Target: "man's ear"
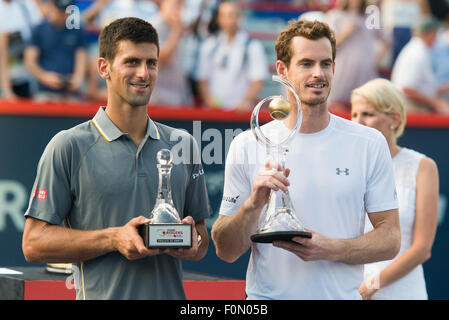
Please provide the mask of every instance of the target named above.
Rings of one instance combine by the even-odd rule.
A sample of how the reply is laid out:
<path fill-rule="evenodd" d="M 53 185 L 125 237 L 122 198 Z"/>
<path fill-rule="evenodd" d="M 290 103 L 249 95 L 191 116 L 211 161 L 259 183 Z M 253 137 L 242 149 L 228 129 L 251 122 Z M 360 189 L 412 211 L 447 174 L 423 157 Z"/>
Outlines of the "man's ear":
<path fill-rule="evenodd" d="M 279 60 L 277 60 L 275 64 L 276 69 L 278 76 L 279 76 L 284 79 L 288 78 L 287 77 L 288 68 L 287 67 L 283 61 Z"/>
<path fill-rule="evenodd" d="M 109 62 L 107 59 L 100 57 L 97 61 L 99 75 L 105 80 L 110 79 L 110 69 Z"/>

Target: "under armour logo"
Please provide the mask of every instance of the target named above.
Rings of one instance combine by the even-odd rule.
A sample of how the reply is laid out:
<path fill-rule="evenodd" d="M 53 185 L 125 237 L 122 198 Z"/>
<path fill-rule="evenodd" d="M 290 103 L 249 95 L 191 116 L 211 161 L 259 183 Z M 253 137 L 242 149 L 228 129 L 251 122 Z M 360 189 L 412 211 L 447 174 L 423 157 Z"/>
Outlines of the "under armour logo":
<path fill-rule="evenodd" d="M 347 168 L 343 169 L 345 170 L 338 168 L 336 168 L 336 174 L 339 175 L 343 174 L 344 173 L 347 177 L 349 174 L 349 169 Z"/>

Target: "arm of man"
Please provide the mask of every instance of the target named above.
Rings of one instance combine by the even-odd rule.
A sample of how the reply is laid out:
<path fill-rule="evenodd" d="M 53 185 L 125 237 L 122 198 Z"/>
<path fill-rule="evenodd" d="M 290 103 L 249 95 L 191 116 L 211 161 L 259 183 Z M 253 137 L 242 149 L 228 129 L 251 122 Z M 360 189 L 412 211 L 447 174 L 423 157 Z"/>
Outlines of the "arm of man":
<path fill-rule="evenodd" d="M 241 208 L 234 214 L 229 216 L 219 215 L 219 216 L 212 229 L 212 236 L 216 249 L 216 253 L 218 257 L 227 262 L 231 263 L 235 261 L 249 249 L 251 245 L 250 235 L 255 233 L 257 228 L 257 222 L 261 211 L 251 206 L 249 200 L 246 200 Z"/>
<path fill-rule="evenodd" d="M 88 23 L 93 23 L 100 13 L 106 6 L 112 0 L 97 0 L 92 3 L 86 10 L 83 15 L 83 19 Z"/>
<path fill-rule="evenodd" d="M 174 29 L 173 29 L 167 41 L 161 49 L 159 57 L 159 63 L 162 67 L 163 66 L 169 65 L 172 61 L 176 52 L 182 33 L 182 27 Z"/>
<path fill-rule="evenodd" d="M 131 261 L 146 256 L 160 254 L 161 249 L 148 249 L 144 246 L 142 238 L 138 234 L 137 227 L 150 221 L 144 217 L 138 217 L 131 220 L 125 225 L 121 227 L 115 227 L 96 230 L 90 230 L 86 231 L 73 229 L 51 224 L 43 220 L 37 219 L 29 216 L 26 221 L 23 237 L 22 246 L 23 251 L 26 261 L 32 263 L 59 263 L 85 261 L 114 251 L 118 251 Z"/>
<path fill-rule="evenodd" d="M 347 22 L 342 26 L 340 31 L 337 33 L 336 38 L 336 42 L 337 48 L 341 47 L 341 46 L 346 40 L 352 36 L 354 32 L 359 26 L 354 20 L 349 20 L 349 22 Z"/>
<path fill-rule="evenodd" d="M 435 112 L 446 114 L 449 114 L 449 103 L 447 102 L 443 99 L 431 97 L 424 94 L 414 89 L 410 88 L 403 88 L 403 91 L 407 98 L 411 100 L 416 103 L 428 106 L 432 108 Z"/>
<path fill-rule="evenodd" d="M 215 103 L 209 91 L 209 85 L 207 81 L 208 80 L 200 80 L 198 83 L 199 88 L 199 92 L 202 100 L 204 104 L 208 107 L 214 107 L 215 105 Z"/>
<path fill-rule="evenodd" d="M 24 58 L 25 65 L 29 72 L 40 82 L 46 86 L 52 89 L 61 89 L 62 85 L 63 84 L 59 74 L 55 72 L 48 72 L 41 68 L 38 62 L 40 52 L 39 48 L 34 46 L 30 46 L 25 49 Z"/>
<path fill-rule="evenodd" d="M 87 57 L 87 53 L 86 49 L 82 48 L 78 48 L 75 54 L 75 60 L 74 71 L 73 76 L 71 80 L 70 91 L 74 92 L 78 91 L 83 83 L 84 79 L 85 78 L 88 65 L 87 62 L 88 58 Z"/>
<path fill-rule="evenodd" d="M 8 61 L 9 52 L 8 33 L 3 31 L 0 35 L 0 80 L 1 88 L 0 92 L 2 93 L 3 97 L 10 98 L 14 98 L 16 97 L 12 89 L 12 84 L 9 72 Z"/>
<path fill-rule="evenodd" d="M 313 234 L 311 239 L 298 237 L 293 238 L 291 242 L 281 241 L 277 241 L 272 244 L 278 247 L 290 251 L 305 261 L 327 260 L 349 264 L 364 264 L 384 260 L 388 260 L 394 258 L 399 251 L 401 235 L 399 224 L 398 210 L 394 209 L 380 212 L 374 212 L 369 214 L 369 218 L 374 228 L 371 232 L 362 235 L 353 239 L 331 239 L 311 230 L 305 229 Z"/>
<path fill-rule="evenodd" d="M 160 7 L 160 13 L 165 21 L 170 27 L 170 32 L 166 41 L 161 44 L 161 49 L 159 55 L 159 66 L 165 66 L 171 64 L 178 48 L 179 42 L 182 36 L 183 28 L 181 18 L 181 7 L 178 3 L 174 2 L 170 2 L 166 3 L 162 3 Z"/>

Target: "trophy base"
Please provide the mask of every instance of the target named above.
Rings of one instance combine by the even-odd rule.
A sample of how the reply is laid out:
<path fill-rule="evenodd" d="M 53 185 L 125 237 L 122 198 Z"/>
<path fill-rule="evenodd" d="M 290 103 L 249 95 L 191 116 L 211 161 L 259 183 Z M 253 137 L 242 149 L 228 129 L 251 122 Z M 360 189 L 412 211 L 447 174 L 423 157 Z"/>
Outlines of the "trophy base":
<path fill-rule="evenodd" d="M 310 232 L 300 231 L 279 231 L 275 232 L 270 232 L 258 233 L 251 236 L 251 240 L 254 242 L 259 243 L 271 243 L 274 241 L 292 241 L 292 237 L 297 237 L 312 238 L 312 234 Z"/>
<path fill-rule="evenodd" d="M 164 249 L 169 248 L 188 248 L 192 247 L 192 224 L 145 224 L 138 227 L 138 232 L 140 236 L 141 236 L 146 247 L 150 249 L 160 248 Z"/>

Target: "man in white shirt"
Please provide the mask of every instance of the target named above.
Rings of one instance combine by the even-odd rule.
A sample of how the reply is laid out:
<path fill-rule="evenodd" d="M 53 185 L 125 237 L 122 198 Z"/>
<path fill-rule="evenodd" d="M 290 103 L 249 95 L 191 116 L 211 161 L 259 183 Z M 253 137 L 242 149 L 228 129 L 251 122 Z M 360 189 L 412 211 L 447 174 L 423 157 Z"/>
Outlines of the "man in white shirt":
<path fill-rule="evenodd" d="M 240 28 L 241 12 L 238 4 L 226 1 L 220 4 L 217 21 L 221 31 L 217 37 L 211 37 L 204 42 L 201 49 L 197 76 L 201 98 L 206 106 L 226 109 L 247 110 L 252 106 L 261 90 L 268 75 L 268 66 L 264 49 L 259 41 L 249 38 L 248 34 Z"/>
<path fill-rule="evenodd" d="M 378 131 L 352 123 L 329 113 L 327 103 L 334 72 L 335 50 L 335 36 L 326 23 L 301 20 L 290 24 L 280 35 L 275 46 L 277 57 L 276 67 L 278 75 L 289 82 L 300 96 L 303 108 L 303 121 L 299 132 L 290 143 L 286 163 L 287 169 L 283 172 L 273 170 L 273 163 L 265 163 L 266 152 L 257 142 L 250 131 L 246 131 L 235 138 L 231 145 L 226 163 L 224 193 L 219 217 L 213 227 L 212 234 L 218 256 L 228 262 L 234 262 L 251 247 L 252 252 L 247 272 L 246 293 L 249 299 L 362 299 L 358 293 L 359 281 L 363 281 L 363 264 L 369 262 L 390 259 L 396 255 L 400 246 L 400 233 L 394 179 L 391 159 L 386 141 Z M 298 218 L 312 235 L 311 239 L 296 237 L 289 241 L 275 241 L 273 245 L 252 243 L 249 237 L 257 231 L 261 213 L 268 199 L 271 190 L 288 190 Z M 282 136 L 288 133 L 293 127 L 297 114 L 292 112 L 285 121 L 272 121 L 266 125 L 266 129 L 273 129 Z M 364 235 L 365 210 L 375 229 Z M 291 105 L 296 105 L 295 99 L 289 91 L 287 97 Z"/>
<path fill-rule="evenodd" d="M 436 19 L 431 17 L 427 17 L 418 21 L 414 29 L 414 35 L 407 45 L 401 51 L 393 67 L 391 81 L 403 91 L 407 99 L 406 104 L 406 108 L 412 112 L 433 112 L 445 114 L 449 114 L 449 103 L 442 98 L 438 96 L 439 86 L 437 79 L 432 68 L 432 49 L 440 25 Z"/>

